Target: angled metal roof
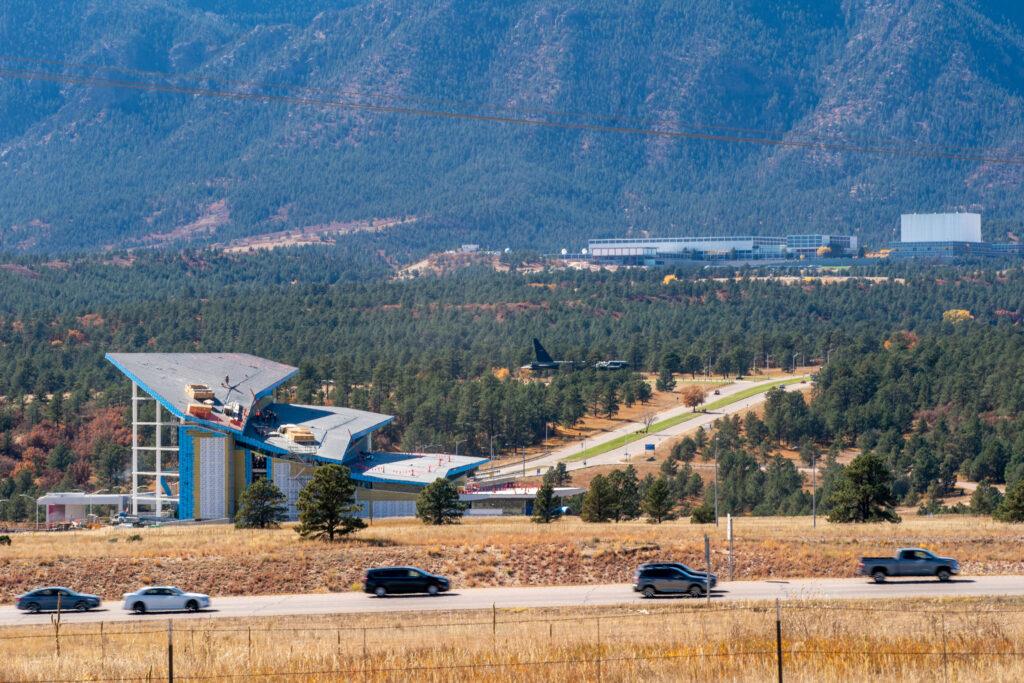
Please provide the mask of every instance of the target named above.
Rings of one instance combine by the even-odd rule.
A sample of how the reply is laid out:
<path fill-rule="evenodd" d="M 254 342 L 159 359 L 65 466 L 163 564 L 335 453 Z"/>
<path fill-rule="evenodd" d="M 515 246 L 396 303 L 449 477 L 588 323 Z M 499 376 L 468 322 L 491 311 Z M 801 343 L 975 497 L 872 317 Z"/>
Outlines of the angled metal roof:
<path fill-rule="evenodd" d="M 395 453 L 389 452 L 373 452 L 354 456 L 344 463 L 350 468 L 352 479 L 359 481 L 405 484 L 423 486 L 429 484 L 442 477 L 452 478 L 471 471 L 486 462 L 485 458 L 439 454 Z"/>
<path fill-rule="evenodd" d="M 246 439 L 269 446 L 272 451 L 301 456 L 309 456 L 341 463 L 351 443 L 365 435 L 383 427 L 393 420 L 392 416 L 342 407 L 283 404 L 274 403 L 264 408 L 259 418 L 254 418 L 245 432 Z M 294 425 L 308 428 L 313 434 L 314 442 L 308 445 L 296 444 L 276 431 L 285 425 Z"/>
<path fill-rule="evenodd" d="M 247 415 L 256 400 L 271 393 L 275 388 L 298 372 L 297 368 L 247 354 L 237 353 L 108 353 L 105 358 L 178 417 L 185 417 L 191 400 L 186 390 L 187 384 L 206 384 L 215 394 L 215 406 L 238 402 Z M 224 424 L 236 431 L 239 426 Z"/>

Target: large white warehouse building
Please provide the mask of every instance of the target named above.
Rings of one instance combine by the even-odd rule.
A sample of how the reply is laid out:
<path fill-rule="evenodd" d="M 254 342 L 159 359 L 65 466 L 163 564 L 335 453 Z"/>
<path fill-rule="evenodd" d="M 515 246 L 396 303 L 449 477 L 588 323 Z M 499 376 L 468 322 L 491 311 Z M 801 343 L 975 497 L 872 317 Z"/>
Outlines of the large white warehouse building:
<path fill-rule="evenodd" d="M 982 243 L 981 228 L 981 215 L 976 213 L 940 213 L 938 214 L 902 214 L 901 219 L 901 243 L 942 242 Z"/>

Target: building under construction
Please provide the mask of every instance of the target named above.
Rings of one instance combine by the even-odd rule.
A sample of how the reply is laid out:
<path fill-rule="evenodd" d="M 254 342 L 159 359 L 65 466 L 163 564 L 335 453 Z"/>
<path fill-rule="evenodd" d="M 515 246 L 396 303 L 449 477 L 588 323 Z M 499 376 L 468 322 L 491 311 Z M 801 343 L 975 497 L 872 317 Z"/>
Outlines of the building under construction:
<path fill-rule="evenodd" d="M 405 516 L 415 514 L 415 499 L 420 489 L 439 478 L 459 479 L 473 472 L 485 459 L 455 455 L 383 452 L 373 450 L 372 435 L 393 420 L 392 416 L 340 407 L 300 405 L 275 401 L 274 392 L 298 372 L 297 368 L 246 354 L 222 353 L 111 353 L 105 357 L 132 382 L 132 411 L 131 512 L 138 515 L 175 516 L 180 519 L 222 519 L 234 516 L 241 493 L 255 478 L 270 478 L 286 496 L 290 519 L 297 517 L 297 497 L 318 464 L 333 463 L 348 466 L 357 485 L 356 499 L 368 517 Z"/>

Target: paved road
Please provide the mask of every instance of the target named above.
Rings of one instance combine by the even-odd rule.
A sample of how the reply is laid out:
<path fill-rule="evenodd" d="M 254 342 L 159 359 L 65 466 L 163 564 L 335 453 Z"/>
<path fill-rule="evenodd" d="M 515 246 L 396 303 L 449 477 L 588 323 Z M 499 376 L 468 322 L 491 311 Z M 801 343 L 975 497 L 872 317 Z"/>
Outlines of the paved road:
<path fill-rule="evenodd" d="M 360 593 L 346 593 L 213 598 L 213 610 L 196 614 L 183 613 L 135 615 L 121 610 L 119 602 L 109 602 L 104 609 L 83 614 L 69 613 L 63 618 L 67 623 L 110 621 L 165 620 L 169 618 L 205 619 L 386 612 L 489 609 L 494 605 L 500 608 L 560 607 L 589 605 L 604 606 L 641 601 L 628 584 L 606 585 L 546 587 L 475 588 L 458 590 L 435 598 L 425 596 L 395 597 L 379 599 Z M 878 586 L 863 578 L 843 579 L 798 579 L 774 581 L 742 581 L 723 584 L 713 592 L 712 601 L 795 599 L 869 599 L 959 596 L 1024 596 L 1024 576 L 988 576 L 973 578 L 967 577 L 942 584 L 933 579 L 915 580 L 895 580 Z M 0 626 L 39 624 L 49 624 L 49 614 L 28 615 L 7 606 L 0 608 Z"/>
<path fill-rule="evenodd" d="M 694 418 L 663 430 L 649 433 L 645 438 L 582 461 L 566 462 L 569 471 L 600 465 L 627 463 L 632 458 L 643 456 L 645 442 L 659 444 L 663 439 L 677 437 L 694 431 L 701 426 L 706 427 L 720 417 L 747 410 L 765 401 L 766 391 L 743 399 L 717 410 L 699 414 Z M 527 476 L 541 474 L 565 458 L 575 455 L 582 451 L 642 429 L 643 423 L 633 422 L 580 443 L 576 443 L 554 450 L 548 455 L 528 461 L 525 468 Z M 720 395 L 714 396 L 709 389 L 708 402 L 718 401 L 731 395 L 755 386 L 767 385 L 801 375 L 787 375 L 754 382 L 747 380 L 737 380 L 732 384 L 719 388 Z M 523 476 L 523 465 L 512 463 L 493 470 L 481 470 L 476 479 L 481 485 Z M 693 411 L 689 407 L 678 405 L 656 414 L 656 422 Z M 781 387 L 785 390 L 797 389 L 807 386 L 798 383 Z"/>

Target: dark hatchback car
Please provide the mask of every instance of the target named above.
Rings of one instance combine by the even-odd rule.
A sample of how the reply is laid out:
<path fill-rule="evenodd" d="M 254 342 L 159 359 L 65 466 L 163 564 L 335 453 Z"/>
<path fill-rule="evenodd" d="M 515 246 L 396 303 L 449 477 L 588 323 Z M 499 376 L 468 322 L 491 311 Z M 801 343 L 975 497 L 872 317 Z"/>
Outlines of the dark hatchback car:
<path fill-rule="evenodd" d="M 24 594 L 16 598 L 16 608 L 30 612 L 35 613 L 45 610 L 57 610 L 59 602 L 61 611 L 85 611 L 99 607 L 101 603 L 100 598 L 95 595 L 79 593 L 63 587 L 50 587 L 38 589 Z"/>
<path fill-rule="evenodd" d="M 387 567 L 368 570 L 364 584 L 364 592 L 371 593 L 379 597 L 384 597 L 391 594 L 426 593 L 433 596 L 449 590 L 450 582 L 447 578 L 427 572 L 421 569 L 413 567 Z"/>

